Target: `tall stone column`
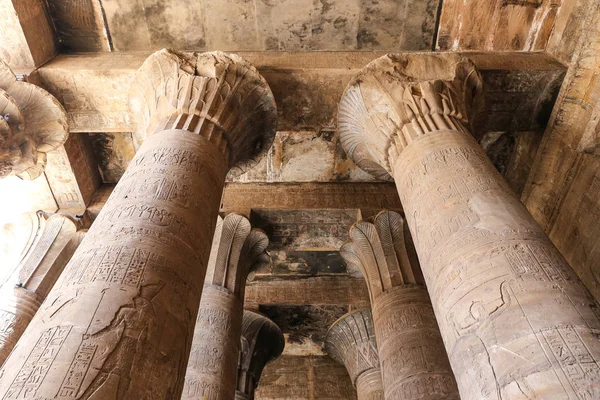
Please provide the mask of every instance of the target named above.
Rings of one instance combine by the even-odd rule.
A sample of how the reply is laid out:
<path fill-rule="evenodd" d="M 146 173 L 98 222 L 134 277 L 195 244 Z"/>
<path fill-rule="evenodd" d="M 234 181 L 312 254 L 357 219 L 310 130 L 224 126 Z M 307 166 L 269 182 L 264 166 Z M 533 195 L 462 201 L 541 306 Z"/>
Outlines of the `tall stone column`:
<path fill-rule="evenodd" d="M 2 283 L 0 287 L 0 365 L 4 362 L 25 330 L 41 304 L 48 294 L 83 238 L 85 231 L 76 232 L 75 223 L 63 216 L 57 214 L 47 217 L 43 212 L 37 212 L 33 218 L 26 218 L 32 223 L 32 237 L 24 251 L 23 257 L 14 270 Z"/>
<path fill-rule="evenodd" d="M 357 391 L 357 400 L 384 400 L 384 393 L 379 360 L 371 311 L 367 309 L 348 313 L 336 321 L 328 331 L 325 341 L 325 347 L 328 355 L 338 362 L 344 364 Z"/>
<path fill-rule="evenodd" d="M 470 132 L 482 105 L 482 78 L 469 60 L 453 54 L 386 55 L 372 62 L 348 85 L 339 108 L 340 137 L 346 151 L 362 168 L 378 176 L 395 180 L 421 263 L 433 305 L 460 391 L 461 399 L 496 399 L 557 398 L 591 399 L 600 398 L 600 323 L 597 305 L 576 275 L 495 169 Z"/>
<path fill-rule="evenodd" d="M 182 392 L 186 366 L 226 173 L 231 168 L 245 162 L 267 146 L 275 130 L 276 113 L 272 95 L 266 83 L 253 67 L 237 56 L 220 53 L 180 54 L 163 50 L 151 55 L 136 74 L 130 93 L 132 116 L 137 122 L 136 136 L 142 145 L 57 283 L 0 371 L 0 396 L 3 400 L 48 398 L 59 399 L 177 399 Z"/>
<path fill-rule="evenodd" d="M 255 312 L 244 310 L 243 317 L 241 340 L 241 348 L 238 367 L 237 380 L 237 386 L 235 396 L 235 400 L 253 400 L 255 390 L 258 385 L 262 372 L 267 363 L 281 355 L 284 349 L 285 343 L 284 337 L 279 327 L 267 317 Z"/>
<path fill-rule="evenodd" d="M 427 400 L 442 399 L 459 399 L 458 392 L 427 291 L 424 286 L 422 274 L 418 266 L 409 260 L 404 234 L 404 222 L 399 213 L 384 211 L 375 216 L 373 223 L 359 221 L 350 230 L 350 241 L 344 244 L 340 250 L 341 254 L 348 264 L 361 270 L 367 282 L 370 297 L 385 399 Z"/>
<path fill-rule="evenodd" d="M 240 348 L 240 338 L 242 326 L 244 295 L 247 276 L 251 269 L 269 261 L 266 251 L 269 242 L 267 236 L 260 230 L 251 228 L 250 222 L 245 217 L 230 213 L 223 220 L 219 219 L 215 233 L 202 297 L 193 336 L 190 357 L 188 362 L 182 399 L 232 399 L 235 395 L 235 386 Z"/>

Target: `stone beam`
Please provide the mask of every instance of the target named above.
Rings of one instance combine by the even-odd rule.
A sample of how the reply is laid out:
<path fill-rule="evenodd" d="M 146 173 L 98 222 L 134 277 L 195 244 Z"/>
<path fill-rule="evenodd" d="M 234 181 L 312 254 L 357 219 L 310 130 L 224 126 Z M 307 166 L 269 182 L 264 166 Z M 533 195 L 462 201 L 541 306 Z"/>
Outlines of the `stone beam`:
<path fill-rule="evenodd" d="M 336 276 L 323 276 L 302 278 L 297 276 L 289 278 L 258 278 L 247 283 L 245 299 L 245 309 L 255 309 L 260 305 L 351 305 L 357 308 L 369 306 L 369 296 L 366 283 L 363 278 L 356 278 L 344 275 Z"/>
<path fill-rule="evenodd" d="M 54 32 L 45 1 L 41 0 L 0 0 L 0 13 L 3 17 L 0 21 L 0 57 L 17 72 L 29 71 L 43 64 L 54 57 L 58 51 Z"/>
<path fill-rule="evenodd" d="M 386 209 L 400 211 L 402 207 L 395 186 L 389 183 L 307 183 L 291 183 L 279 184 L 253 183 L 249 184 L 237 183 L 230 183 L 226 184 L 221 202 L 221 213 L 237 212 L 247 216 L 252 208 L 275 209 L 359 209 L 365 214 L 371 215 L 374 210 Z M 87 210 L 92 221 L 94 220 L 108 199 L 114 188 L 114 185 L 102 185 L 96 192 L 93 199 L 88 206 Z"/>
<path fill-rule="evenodd" d="M 278 107 L 279 119 L 278 130 L 296 131 L 330 129 L 335 128 L 337 106 L 344 89 L 352 76 L 367 63 L 386 53 L 380 52 L 280 52 L 241 52 L 240 55 L 255 65 L 271 87 Z M 135 72 L 149 54 L 143 53 L 99 53 L 94 54 L 60 55 L 38 70 L 43 86 L 58 98 L 68 111 L 71 132 L 131 132 L 133 128 L 127 103 L 128 88 Z M 549 56 L 541 53 L 467 53 L 483 75 L 487 90 L 487 99 L 489 119 L 484 129 L 491 132 L 540 130 L 545 124 L 548 112 L 564 76 L 564 67 Z"/>

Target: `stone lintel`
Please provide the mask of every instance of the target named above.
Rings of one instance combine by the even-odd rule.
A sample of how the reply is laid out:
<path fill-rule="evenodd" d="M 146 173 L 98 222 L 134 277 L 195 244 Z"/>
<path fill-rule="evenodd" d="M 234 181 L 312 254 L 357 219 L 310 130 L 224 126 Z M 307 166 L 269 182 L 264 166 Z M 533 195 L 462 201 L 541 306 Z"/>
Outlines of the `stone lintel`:
<path fill-rule="evenodd" d="M 369 62 L 385 54 L 381 52 L 237 52 L 240 56 L 255 66 L 270 86 L 278 107 L 279 115 L 278 130 L 320 130 L 326 128 L 334 128 L 339 101 L 346 86 L 352 77 Z M 128 89 L 136 70 L 141 66 L 149 53 L 108 53 L 60 55 L 38 70 L 42 84 L 63 103 L 68 112 L 72 132 L 131 132 L 134 128 L 128 109 Z M 487 102 L 491 112 L 485 129 L 489 131 L 528 131 L 538 129 L 545 120 L 545 108 L 539 104 L 552 104 L 556 93 L 564 75 L 565 67 L 550 56 L 542 53 L 486 53 L 470 52 L 465 53 L 482 73 L 487 91 Z M 516 112 L 520 118 L 514 118 Z"/>
<path fill-rule="evenodd" d="M 263 183 L 228 183 L 225 187 L 221 203 L 221 213 L 228 213 L 235 212 L 249 217 L 251 208 L 274 209 L 360 209 L 363 216 L 369 216 L 383 209 L 401 211 L 402 207 L 394 184 L 388 183 L 308 183 L 275 183 L 271 184 Z M 99 187 L 87 209 L 90 219 L 94 220 L 108 199 L 113 190 L 115 185 L 106 184 Z"/>

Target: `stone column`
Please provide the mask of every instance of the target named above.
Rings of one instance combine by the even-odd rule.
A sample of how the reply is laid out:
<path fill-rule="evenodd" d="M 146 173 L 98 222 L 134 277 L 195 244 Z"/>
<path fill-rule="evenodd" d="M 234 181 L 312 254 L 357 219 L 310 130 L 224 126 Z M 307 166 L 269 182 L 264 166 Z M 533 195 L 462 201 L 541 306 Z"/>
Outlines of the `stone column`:
<path fill-rule="evenodd" d="M 251 269 L 270 261 L 266 251 L 269 242 L 267 236 L 260 230 L 251 228 L 250 222 L 244 216 L 229 214 L 217 223 L 202 297 L 194 331 L 190 356 L 187 368 L 182 399 L 232 399 L 235 395 L 235 386 L 240 348 L 240 338 L 242 326 L 244 295 L 247 276 Z"/>
<path fill-rule="evenodd" d="M 373 223 L 359 221 L 350 230 L 350 241 L 344 244 L 340 250 L 341 254 L 351 268 L 357 268 L 361 270 L 367 282 L 371 304 L 383 385 L 386 399 L 426 400 L 443 399 L 459 399 L 458 392 L 427 291 L 424 286 L 422 274 L 417 264 L 410 262 L 404 235 L 404 222 L 399 213 L 384 211 L 375 216 Z"/>
<path fill-rule="evenodd" d="M 386 55 L 372 62 L 348 85 L 339 108 L 340 137 L 346 151 L 364 169 L 384 178 L 394 177 L 415 243 L 433 305 L 460 391 L 461 399 L 600 398 L 600 323 L 597 305 L 576 275 L 508 186 L 472 135 L 473 123 L 482 107 L 482 78 L 469 60 L 453 54 Z"/>
<path fill-rule="evenodd" d="M 262 372 L 267 363 L 281 355 L 284 349 L 285 343 L 284 337 L 279 327 L 267 317 L 255 312 L 244 310 L 243 317 L 241 340 L 241 352 L 240 350 L 237 378 L 237 386 L 235 396 L 235 400 L 253 400 L 255 390 L 258 385 Z"/>
<path fill-rule="evenodd" d="M 33 236 L 24 252 L 23 257 L 14 270 L 0 286 L 0 365 L 4 362 L 27 327 L 43 301 L 46 297 L 83 238 L 84 232 L 76 232 L 75 223 L 62 215 L 54 215 L 47 217 L 43 212 L 37 212 L 33 218 L 27 218 L 33 223 L 32 230 Z"/>
<path fill-rule="evenodd" d="M 69 131 L 66 113 L 59 101 L 43 89 L 32 84 L 19 81 L 9 67 L 4 62 L 0 60 L 0 178 L 13 175 L 25 179 L 34 179 L 41 175 L 46 165 L 46 154 L 64 144 L 68 137 Z"/>
<path fill-rule="evenodd" d="M 0 392 L 3 400 L 28 398 L 79 399 L 177 399 L 182 392 L 186 366 L 226 172 L 249 159 L 267 145 L 275 130 L 276 114 L 274 102 L 268 86 L 253 67 L 237 56 L 220 53 L 178 54 L 164 50 L 153 54 L 144 63 L 133 80 L 130 95 L 132 114 L 137 124 L 136 136 L 142 145 L 57 283 L 0 371 Z"/>
<path fill-rule="evenodd" d="M 345 315 L 336 321 L 328 331 L 325 341 L 325 348 L 329 356 L 338 362 L 344 364 L 357 391 L 357 400 L 384 400 L 384 394 L 378 353 L 371 311 L 367 309 L 352 312 Z"/>

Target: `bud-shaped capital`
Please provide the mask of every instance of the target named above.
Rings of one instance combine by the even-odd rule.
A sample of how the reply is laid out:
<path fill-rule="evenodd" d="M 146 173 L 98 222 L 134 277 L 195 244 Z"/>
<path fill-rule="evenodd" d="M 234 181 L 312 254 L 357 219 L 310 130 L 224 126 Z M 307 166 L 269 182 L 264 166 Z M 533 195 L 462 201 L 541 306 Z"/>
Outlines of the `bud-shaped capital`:
<path fill-rule="evenodd" d="M 326 336 L 325 343 L 325 347 L 329 356 L 346 367 L 354 386 L 361 375 L 375 369 L 379 369 L 380 366 L 371 311 L 369 309 L 365 309 L 346 314 L 336 321 L 330 328 Z"/>
<path fill-rule="evenodd" d="M 282 333 L 279 327 L 272 321 L 266 317 L 260 314 L 246 310 L 244 310 L 241 340 L 241 349 L 238 370 L 237 393 L 240 395 L 245 395 L 247 399 L 252 399 L 254 391 L 260 379 L 263 369 L 268 362 L 280 356 L 283 351 L 285 345 L 285 341 Z"/>
<path fill-rule="evenodd" d="M 170 129 L 179 129 L 198 134 L 213 143 L 222 153 L 230 168 L 237 167 L 232 173 L 240 173 L 256 162 L 270 146 L 276 132 L 277 114 L 274 98 L 267 83 L 253 66 L 237 55 L 220 52 L 196 53 L 180 53 L 163 49 L 151 55 L 138 70 L 130 89 L 130 106 L 136 126 L 135 131 L 138 144 L 153 133 Z"/>
<path fill-rule="evenodd" d="M 271 262 L 266 251 L 269 241 L 265 233 L 257 228 L 252 228 L 248 219 L 240 215 L 231 213 L 224 218 L 218 220 L 213 240 L 205 284 L 223 287 L 243 300 L 245 284 L 248 274 L 253 270 Z"/>
<path fill-rule="evenodd" d="M 9 67 L 4 62 L 0 61 L 0 178 L 15 175 L 23 179 L 35 179 L 43 172 L 46 164 L 46 154 L 64 144 L 68 137 L 69 129 L 65 110 L 56 98 L 42 88 L 32 84 L 19 81 Z"/>
<path fill-rule="evenodd" d="M 465 130 L 473 121 L 483 105 L 483 91 L 482 78 L 471 61 L 459 55 L 447 53 L 431 54 L 408 53 L 386 55 L 371 62 L 349 83 L 341 99 L 338 114 L 338 124 L 341 143 L 346 152 L 360 168 L 380 179 L 390 180 L 394 161 L 404 148 L 419 137 L 431 132 L 445 130 Z"/>
<path fill-rule="evenodd" d="M 349 233 L 350 240 L 341 247 L 340 252 L 345 261 L 352 268 L 361 270 L 366 280 L 372 302 L 383 292 L 398 285 L 413 284 L 424 285 L 424 280 L 418 265 L 412 265 L 408 255 L 404 230 L 404 220 L 400 214 L 390 211 L 382 211 L 375 217 L 373 222 L 359 221 L 352 226 Z"/>

